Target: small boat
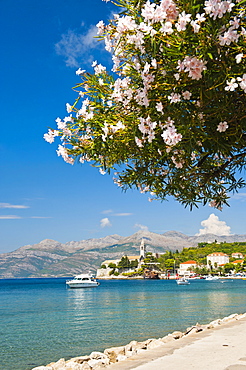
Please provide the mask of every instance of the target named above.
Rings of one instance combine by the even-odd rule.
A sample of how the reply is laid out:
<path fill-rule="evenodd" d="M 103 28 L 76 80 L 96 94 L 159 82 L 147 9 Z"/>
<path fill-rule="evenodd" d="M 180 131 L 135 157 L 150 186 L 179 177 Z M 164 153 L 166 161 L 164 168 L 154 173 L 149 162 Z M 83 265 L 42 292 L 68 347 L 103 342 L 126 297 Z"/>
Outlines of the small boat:
<path fill-rule="evenodd" d="M 210 275 L 206 277 L 205 280 L 208 281 L 214 281 L 219 279 L 219 277 L 217 276 L 212 276 Z"/>
<path fill-rule="evenodd" d="M 85 288 L 96 287 L 100 285 L 100 284 L 96 279 L 94 275 L 90 274 L 79 274 L 81 275 L 77 275 L 71 280 L 66 281 L 66 284 L 71 288 Z"/>
<path fill-rule="evenodd" d="M 190 284 L 189 280 L 183 277 L 184 278 L 180 278 L 176 280 L 177 284 L 180 285 L 189 285 Z"/>

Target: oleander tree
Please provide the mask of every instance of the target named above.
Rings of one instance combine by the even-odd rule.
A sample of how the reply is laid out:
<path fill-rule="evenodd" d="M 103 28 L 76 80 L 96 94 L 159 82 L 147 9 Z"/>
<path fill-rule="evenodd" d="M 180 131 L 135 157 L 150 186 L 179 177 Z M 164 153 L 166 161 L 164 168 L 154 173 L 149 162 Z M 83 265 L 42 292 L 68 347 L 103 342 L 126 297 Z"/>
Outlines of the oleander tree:
<path fill-rule="evenodd" d="M 43 137 L 51 144 L 58 135 L 61 140 L 57 153 L 68 163 L 72 164 L 77 160 L 82 163 L 89 162 L 103 173 L 113 173 L 113 181 L 124 190 L 136 188 L 143 192 L 149 192 L 151 200 L 155 199 L 164 200 L 171 195 L 184 205 L 192 207 L 207 203 L 219 209 L 227 203 L 231 194 L 246 185 L 241 172 L 245 169 L 246 115 L 246 1 L 218 0 L 114 0 L 117 13 L 106 25 L 102 20 L 97 24 L 99 40 L 105 40 L 105 48 L 112 54 L 112 69 L 108 71 L 103 65 L 96 62 L 92 65 L 94 72 L 89 73 L 79 68 L 76 73 L 82 79 L 74 89 L 79 94 L 74 104 L 67 104 L 68 116 L 63 119 L 57 118 L 57 128 L 49 130 Z"/>

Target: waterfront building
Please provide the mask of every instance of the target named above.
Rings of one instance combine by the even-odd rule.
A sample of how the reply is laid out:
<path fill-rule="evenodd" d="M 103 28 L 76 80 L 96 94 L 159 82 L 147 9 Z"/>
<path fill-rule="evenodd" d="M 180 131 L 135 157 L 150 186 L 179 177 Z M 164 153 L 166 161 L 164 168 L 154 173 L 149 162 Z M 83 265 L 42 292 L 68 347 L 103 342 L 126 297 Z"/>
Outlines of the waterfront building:
<path fill-rule="evenodd" d="M 217 252 L 207 255 L 207 267 L 211 267 L 210 266 L 214 268 L 216 263 L 218 267 L 219 266 L 224 265 L 224 264 L 229 263 L 229 256 L 227 254 L 221 252 Z"/>
<path fill-rule="evenodd" d="M 232 253 L 231 257 L 234 258 L 239 259 L 243 259 L 244 257 L 242 253 L 238 252 L 234 253 Z"/>
<path fill-rule="evenodd" d="M 188 275 L 188 274 L 192 273 L 191 270 L 193 268 L 197 267 L 197 262 L 193 260 L 188 260 L 190 261 L 185 261 L 187 262 L 180 263 L 180 266 L 177 273 L 182 276 L 184 275 Z"/>

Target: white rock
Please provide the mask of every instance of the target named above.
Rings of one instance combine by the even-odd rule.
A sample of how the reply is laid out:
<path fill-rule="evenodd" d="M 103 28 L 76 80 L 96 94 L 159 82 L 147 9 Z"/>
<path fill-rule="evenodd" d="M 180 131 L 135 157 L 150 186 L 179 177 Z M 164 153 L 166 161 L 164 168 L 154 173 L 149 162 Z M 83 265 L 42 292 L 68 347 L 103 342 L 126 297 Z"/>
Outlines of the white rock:
<path fill-rule="evenodd" d="M 109 358 L 110 362 L 111 362 L 115 363 L 117 360 L 117 356 L 120 355 L 125 355 L 125 347 L 123 346 L 119 347 L 115 347 L 109 348 L 104 350 L 104 354 Z"/>
<path fill-rule="evenodd" d="M 164 343 L 167 343 L 171 341 L 174 341 L 175 340 L 173 336 L 171 334 L 167 334 L 169 335 L 163 337 L 162 339 L 161 337 L 161 341 Z"/>
<path fill-rule="evenodd" d="M 81 367 L 82 365 L 82 370 L 91 370 L 91 368 L 88 363 L 89 362 L 86 362 L 82 363 Z"/>
<path fill-rule="evenodd" d="M 138 342 L 134 340 L 135 341 L 132 341 L 125 346 L 125 351 L 132 351 L 135 347 L 136 349 L 136 346 Z"/>
<path fill-rule="evenodd" d="M 137 351 L 135 350 L 131 351 L 126 351 L 125 354 L 127 357 L 131 357 L 136 354 L 137 354 Z"/>
<path fill-rule="evenodd" d="M 103 360 L 106 362 L 109 362 L 109 359 L 107 355 L 101 352 L 92 352 L 90 355 L 90 359 Z"/>
<path fill-rule="evenodd" d="M 66 370 L 83 370 L 84 368 L 83 369 L 83 364 L 80 364 L 71 360 L 70 360 L 66 362 Z"/>
<path fill-rule="evenodd" d="M 73 361 L 77 363 L 81 364 L 86 361 L 90 360 L 90 356 L 86 355 L 88 356 L 82 356 L 76 357 L 71 359 L 71 361 Z"/>
<path fill-rule="evenodd" d="M 171 334 L 174 339 L 179 339 L 185 334 L 180 331 L 175 331 Z"/>
<path fill-rule="evenodd" d="M 164 344 L 162 340 L 161 339 L 157 339 L 152 341 L 148 344 L 147 349 L 150 350 L 148 349 L 152 349 L 162 346 Z"/>
<path fill-rule="evenodd" d="M 127 357 L 128 356 L 124 355 L 119 354 L 117 357 L 117 362 L 119 362 L 123 361 L 127 359 Z"/>

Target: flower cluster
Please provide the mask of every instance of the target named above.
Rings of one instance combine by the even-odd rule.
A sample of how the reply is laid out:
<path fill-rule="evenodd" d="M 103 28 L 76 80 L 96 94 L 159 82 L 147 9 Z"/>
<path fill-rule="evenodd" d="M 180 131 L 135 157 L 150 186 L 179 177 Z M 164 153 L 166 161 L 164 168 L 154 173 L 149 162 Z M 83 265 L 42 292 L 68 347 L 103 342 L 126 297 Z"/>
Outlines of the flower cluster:
<path fill-rule="evenodd" d="M 177 3 L 173 0 L 115 0 L 115 4 L 122 7 L 122 12 L 118 14 L 107 24 L 100 20 L 97 25 L 98 37 L 105 40 L 105 49 L 111 53 L 113 75 L 101 64 L 96 61 L 92 63 L 93 73 L 88 73 L 80 68 L 76 72 L 83 82 L 75 88 L 81 87 L 78 98 L 73 105 L 67 104 L 68 117 L 56 119 L 57 129 L 48 131 L 44 136 L 47 142 L 52 143 L 56 136 L 60 136 L 62 143 L 57 152 L 68 163 L 73 163 L 77 156 L 81 162 L 90 161 L 100 167 L 100 173 L 104 174 L 114 167 L 124 164 L 124 170 L 119 171 L 114 181 L 123 188 L 134 186 L 162 199 L 172 195 L 181 202 L 193 205 L 200 201 L 209 202 L 219 207 L 227 201 L 226 186 L 231 191 L 241 187 L 244 182 L 235 180 L 236 169 L 244 166 L 244 137 L 246 129 L 245 107 L 246 101 L 245 45 L 246 39 L 246 22 L 244 2 L 228 0 L 201 0 L 195 4 L 190 0 L 181 0 Z M 232 154 L 229 161 L 227 153 Z"/>

